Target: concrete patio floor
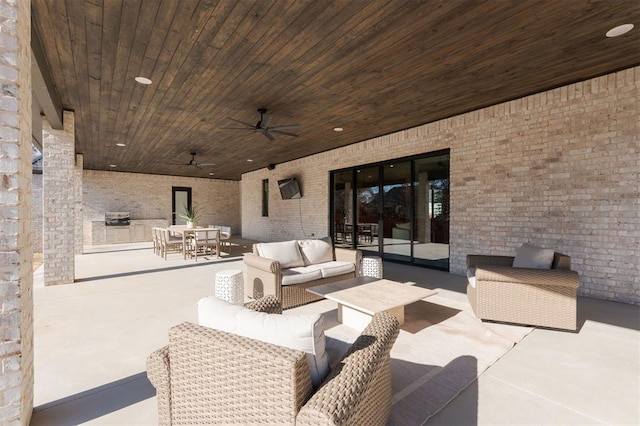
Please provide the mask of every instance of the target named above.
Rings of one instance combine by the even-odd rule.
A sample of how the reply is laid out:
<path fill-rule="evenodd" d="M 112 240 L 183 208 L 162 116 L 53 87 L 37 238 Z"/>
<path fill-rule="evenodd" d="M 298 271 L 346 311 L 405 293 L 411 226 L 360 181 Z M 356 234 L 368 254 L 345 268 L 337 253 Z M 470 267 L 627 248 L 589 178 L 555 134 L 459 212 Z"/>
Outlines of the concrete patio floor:
<path fill-rule="evenodd" d="M 76 257 L 76 284 L 44 288 L 42 267 L 34 273 L 35 399 L 32 425 L 102 424 L 107 425 L 152 425 L 157 423 L 155 391 L 146 377 L 145 359 L 149 353 L 167 343 L 168 328 L 184 321 L 197 322 L 196 301 L 212 294 L 215 272 L 231 268 L 243 269 L 241 253 L 250 249 L 250 241 L 235 239 L 232 253 L 219 259 L 183 260 L 180 255 L 172 254 L 167 261 L 153 254 L 149 244 L 127 244 L 86 248 L 85 254 Z M 580 297 L 578 304 L 578 333 L 541 329 L 534 330 L 426 424 L 433 425 L 564 424 L 640 424 L 640 306 Z M 459 292 L 464 297 L 466 278 L 448 273 L 385 262 L 385 278 L 422 283 Z"/>

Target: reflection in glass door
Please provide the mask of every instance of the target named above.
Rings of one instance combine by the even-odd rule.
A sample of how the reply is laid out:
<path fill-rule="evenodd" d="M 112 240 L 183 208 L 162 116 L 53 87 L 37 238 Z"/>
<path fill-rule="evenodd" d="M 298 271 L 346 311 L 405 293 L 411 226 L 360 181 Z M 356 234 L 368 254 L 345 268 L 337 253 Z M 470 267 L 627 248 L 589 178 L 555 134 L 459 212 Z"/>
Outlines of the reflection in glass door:
<path fill-rule="evenodd" d="M 383 251 L 386 258 L 407 261 L 411 261 L 412 239 L 412 196 L 411 161 L 405 161 L 386 165 L 383 168 Z"/>
<path fill-rule="evenodd" d="M 333 231 L 332 233 L 334 245 L 341 247 L 351 247 L 353 243 L 353 229 L 346 224 L 352 223 L 353 211 L 353 171 L 339 172 L 332 175 L 332 195 L 331 199 L 332 205 L 332 211 Z"/>
<path fill-rule="evenodd" d="M 357 195 L 356 193 L 357 213 L 356 222 L 352 224 L 355 235 L 356 247 L 362 250 L 364 255 L 379 255 L 379 250 L 378 231 L 380 195 L 379 191 L 380 187 L 379 166 L 358 169 L 356 175 Z"/>

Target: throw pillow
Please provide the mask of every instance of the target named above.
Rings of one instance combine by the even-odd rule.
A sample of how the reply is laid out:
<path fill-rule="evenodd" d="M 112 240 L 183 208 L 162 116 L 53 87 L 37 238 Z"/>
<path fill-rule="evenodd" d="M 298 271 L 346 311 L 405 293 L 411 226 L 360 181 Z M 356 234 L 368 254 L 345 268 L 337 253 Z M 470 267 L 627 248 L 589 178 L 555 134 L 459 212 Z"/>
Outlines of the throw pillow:
<path fill-rule="evenodd" d="M 296 240 L 290 241 L 255 244 L 259 256 L 279 261 L 282 268 L 288 268 L 301 266 L 305 266 Z"/>
<path fill-rule="evenodd" d="M 329 361 L 326 351 L 323 318 L 320 314 L 304 315 L 292 315 L 270 314 L 257 312 L 239 305 L 233 305 L 223 300 L 211 296 L 198 300 L 198 318 L 199 324 L 205 326 L 272 344 L 306 352 L 309 371 L 312 383 L 315 388 L 319 386 L 329 373 Z"/>
<path fill-rule="evenodd" d="M 517 251 L 512 266 L 522 268 L 550 269 L 554 258 L 554 250 L 550 249 L 546 249 L 531 245 L 525 242 Z"/>
<path fill-rule="evenodd" d="M 299 240 L 298 244 L 302 253 L 303 258 L 306 265 L 316 264 L 333 261 L 333 249 L 329 238 L 325 238 L 323 239 L 317 239 Z"/>

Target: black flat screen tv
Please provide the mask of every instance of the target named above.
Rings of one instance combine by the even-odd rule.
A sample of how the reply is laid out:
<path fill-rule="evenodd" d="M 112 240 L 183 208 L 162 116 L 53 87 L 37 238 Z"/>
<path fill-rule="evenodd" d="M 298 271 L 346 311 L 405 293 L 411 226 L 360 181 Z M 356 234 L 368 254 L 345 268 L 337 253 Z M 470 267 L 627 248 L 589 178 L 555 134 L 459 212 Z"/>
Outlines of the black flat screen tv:
<path fill-rule="evenodd" d="M 288 199 L 298 199 L 302 197 L 301 190 L 300 192 L 300 187 L 296 178 L 290 178 L 286 179 L 280 180 L 278 182 L 279 189 L 283 200 Z"/>

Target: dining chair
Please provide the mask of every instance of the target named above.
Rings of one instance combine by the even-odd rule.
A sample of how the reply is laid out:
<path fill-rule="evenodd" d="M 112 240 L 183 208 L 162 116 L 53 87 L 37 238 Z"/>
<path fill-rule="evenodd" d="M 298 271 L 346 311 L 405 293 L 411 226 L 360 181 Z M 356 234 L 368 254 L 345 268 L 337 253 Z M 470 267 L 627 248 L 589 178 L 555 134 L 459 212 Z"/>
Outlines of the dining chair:
<path fill-rule="evenodd" d="M 219 258 L 220 242 L 220 229 L 206 229 L 194 232 L 190 241 L 191 249 L 191 255 L 197 260 L 199 254 L 201 255 L 212 254 L 215 250 L 216 258 Z"/>

